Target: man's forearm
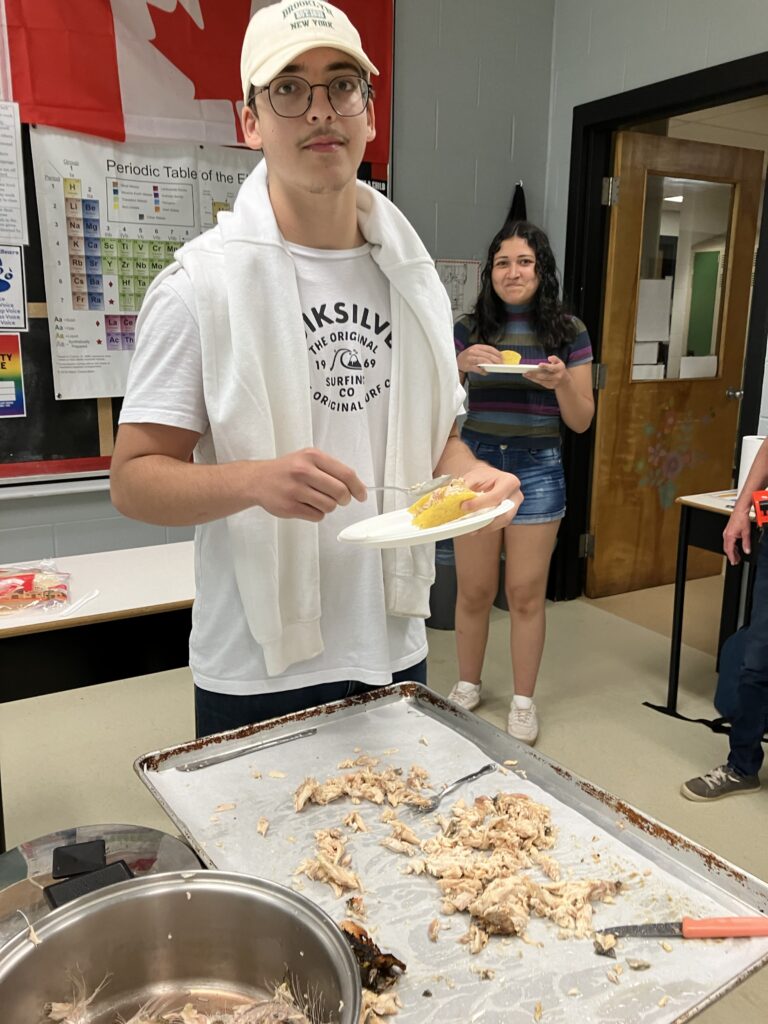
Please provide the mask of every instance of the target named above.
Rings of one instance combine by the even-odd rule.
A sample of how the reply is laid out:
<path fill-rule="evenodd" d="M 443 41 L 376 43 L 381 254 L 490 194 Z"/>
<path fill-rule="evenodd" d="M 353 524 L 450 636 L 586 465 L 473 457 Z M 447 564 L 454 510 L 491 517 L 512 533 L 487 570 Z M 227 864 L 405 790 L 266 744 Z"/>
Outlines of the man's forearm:
<path fill-rule="evenodd" d="M 234 514 L 256 503 L 248 492 L 247 482 L 256 472 L 259 463 L 236 462 L 220 465 L 204 465 L 189 463 L 160 453 L 136 457 L 121 465 L 111 482 L 112 502 L 119 511 L 130 518 L 162 526 L 185 526 L 202 524 Z"/>
<path fill-rule="evenodd" d="M 435 475 L 449 474 L 454 477 L 460 477 L 475 465 L 478 461 L 467 446 L 456 434 L 452 434 L 448 439 L 440 459 L 434 471 Z"/>

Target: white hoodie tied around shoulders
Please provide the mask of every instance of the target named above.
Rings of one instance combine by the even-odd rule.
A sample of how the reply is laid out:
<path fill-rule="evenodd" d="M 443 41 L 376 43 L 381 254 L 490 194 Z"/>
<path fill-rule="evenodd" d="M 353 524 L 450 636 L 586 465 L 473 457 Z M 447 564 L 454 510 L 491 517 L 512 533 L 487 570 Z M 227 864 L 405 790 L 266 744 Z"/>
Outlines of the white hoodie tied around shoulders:
<path fill-rule="evenodd" d="M 194 286 L 201 339 L 204 393 L 210 427 L 195 449 L 195 462 L 209 464 L 272 459 L 313 445 L 309 374 L 305 335 L 293 261 L 277 225 L 268 195 L 266 162 L 262 161 L 244 182 L 231 213 L 219 213 L 218 226 L 177 250 L 174 263 L 154 279 L 152 287 L 183 266 Z M 391 380 L 384 483 L 404 486 L 430 477 L 442 453 L 464 393 L 459 381 L 452 338 L 453 320 L 449 301 L 424 244 L 397 208 L 368 185 L 356 183 L 358 222 L 376 263 L 389 281 L 393 340 Z M 270 677 L 323 652 L 317 525 L 303 520 L 277 518 L 256 506 L 228 517 L 227 523 L 238 587 L 249 629 L 262 650 Z M 429 616 L 429 590 L 434 578 L 434 545 L 428 544 L 382 551 L 386 607 L 389 615 L 423 617 Z M 395 492 L 384 491 L 384 511 L 395 508 Z"/>

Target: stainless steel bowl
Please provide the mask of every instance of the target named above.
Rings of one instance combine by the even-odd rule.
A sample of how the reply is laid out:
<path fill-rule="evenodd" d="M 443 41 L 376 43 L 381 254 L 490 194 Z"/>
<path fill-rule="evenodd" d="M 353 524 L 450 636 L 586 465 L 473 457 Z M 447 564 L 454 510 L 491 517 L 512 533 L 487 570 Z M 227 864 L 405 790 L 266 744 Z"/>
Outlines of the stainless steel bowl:
<path fill-rule="evenodd" d="M 89 1007 L 88 1024 L 113 1024 L 118 1014 L 127 1019 L 149 1000 L 165 995 L 178 1000 L 173 1008 L 188 1000 L 190 988 L 207 995 L 219 1009 L 223 998 L 258 996 L 285 980 L 314 1006 L 319 1020 L 342 1024 L 357 1024 L 362 992 L 357 965 L 348 944 L 331 918 L 308 899 L 277 883 L 240 874 L 203 870 L 153 875 L 126 881 L 83 897 L 51 913 L 34 925 L 40 944 L 31 943 L 26 929 L 0 949 L 0 1005 L 3 1024 L 38 1024 L 46 1002 L 70 1000 L 73 976 L 82 977 L 88 995 L 109 975 L 111 979 Z"/>

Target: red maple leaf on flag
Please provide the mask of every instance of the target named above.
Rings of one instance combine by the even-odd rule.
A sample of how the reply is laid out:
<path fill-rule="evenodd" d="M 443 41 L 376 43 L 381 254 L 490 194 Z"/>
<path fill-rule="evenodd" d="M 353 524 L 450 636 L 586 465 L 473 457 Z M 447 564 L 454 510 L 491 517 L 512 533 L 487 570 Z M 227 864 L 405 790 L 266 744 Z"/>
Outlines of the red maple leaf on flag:
<path fill-rule="evenodd" d="M 149 11 L 155 30 L 155 37 L 151 42 L 172 64 L 194 83 L 196 100 L 225 99 L 233 103 L 238 140 L 243 140 L 236 104 L 242 100 L 242 89 L 239 70 L 242 42 L 250 16 L 251 0 L 229 0 L 225 6 L 218 0 L 199 0 L 203 28 L 199 27 L 180 2 L 172 11 L 164 11 L 150 6 Z"/>

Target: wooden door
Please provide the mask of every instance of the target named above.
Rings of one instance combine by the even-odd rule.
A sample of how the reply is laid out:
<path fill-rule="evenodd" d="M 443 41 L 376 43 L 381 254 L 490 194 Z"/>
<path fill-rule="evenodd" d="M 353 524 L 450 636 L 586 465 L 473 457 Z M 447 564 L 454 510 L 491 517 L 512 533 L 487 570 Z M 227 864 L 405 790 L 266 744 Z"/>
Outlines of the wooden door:
<path fill-rule="evenodd" d="M 595 554 L 588 561 L 586 594 L 596 597 L 664 584 L 673 581 L 679 516 L 676 496 L 730 488 L 739 406 L 738 400 L 747 327 L 763 160 L 762 152 L 631 132 L 617 133 L 614 166 L 619 195 L 611 209 L 601 353 L 606 387 L 599 393 L 590 518 Z M 719 572 L 719 556 L 691 550 L 689 577 Z M 713 279 L 710 261 L 699 258 L 703 253 L 717 253 L 718 275 Z"/>

